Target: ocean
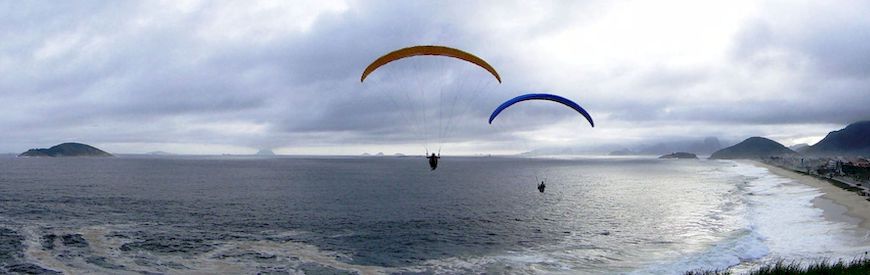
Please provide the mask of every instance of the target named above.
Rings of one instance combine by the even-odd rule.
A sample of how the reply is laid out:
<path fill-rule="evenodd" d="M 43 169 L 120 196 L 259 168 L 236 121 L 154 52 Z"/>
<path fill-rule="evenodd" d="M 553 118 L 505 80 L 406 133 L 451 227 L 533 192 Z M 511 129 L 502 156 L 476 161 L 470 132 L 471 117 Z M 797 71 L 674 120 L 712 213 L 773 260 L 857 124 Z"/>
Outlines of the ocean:
<path fill-rule="evenodd" d="M 443 157 L 437 170 L 431 172 L 424 157 L 204 157 L 20 158 L 0 157 L 0 272 L 43 272 L 125 274 L 378 274 L 483 273 L 614 274 L 676 274 L 695 269 L 720 269 L 735 266 L 737 271 L 780 259 L 851 259 L 870 249 L 867 233 L 851 222 L 826 219 L 823 210 L 812 205 L 821 192 L 747 163 L 709 160 L 662 160 L 650 158 L 565 158 Z M 547 192 L 539 193 L 535 185 L 545 179 Z"/>

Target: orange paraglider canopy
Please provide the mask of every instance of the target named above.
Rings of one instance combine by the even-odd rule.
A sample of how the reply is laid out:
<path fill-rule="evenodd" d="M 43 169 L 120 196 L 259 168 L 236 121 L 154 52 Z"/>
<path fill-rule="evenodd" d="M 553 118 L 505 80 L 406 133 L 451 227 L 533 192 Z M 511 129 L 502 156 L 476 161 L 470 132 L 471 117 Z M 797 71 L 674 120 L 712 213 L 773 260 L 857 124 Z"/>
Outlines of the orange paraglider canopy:
<path fill-rule="evenodd" d="M 397 50 L 380 57 L 366 67 L 361 77 L 361 83 L 365 80 L 367 76 L 382 66 L 393 61 L 409 57 L 429 55 L 436 56 L 445 56 L 460 59 L 474 64 L 486 70 L 491 74 L 501 83 L 500 76 L 494 68 L 484 60 L 470 53 L 457 49 L 448 47 L 431 45 L 424 45 L 409 47 Z"/>

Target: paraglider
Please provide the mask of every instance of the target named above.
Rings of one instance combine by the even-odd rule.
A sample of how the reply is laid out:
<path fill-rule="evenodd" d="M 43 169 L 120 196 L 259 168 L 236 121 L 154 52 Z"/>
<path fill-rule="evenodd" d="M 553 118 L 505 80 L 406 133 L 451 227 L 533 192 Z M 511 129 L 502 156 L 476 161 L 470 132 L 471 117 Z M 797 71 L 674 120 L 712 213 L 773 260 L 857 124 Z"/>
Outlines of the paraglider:
<path fill-rule="evenodd" d="M 433 153 L 429 156 L 427 156 L 431 170 L 433 171 L 438 168 L 437 167 L 438 163 L 438 159 L 440 158 L 440 153 L 437 157 L 435 153 Z"/>
<path fill-rule="evenodd" d="M 496 108 L 492 113 L 489 119 L 489 124 L 492 124 L 493 120 L 503 111 L 509 107 L 517 103 L 530 100 L 542 100 L 556 102 L 568 107 L 582 115 L 589 123 L 594 128 L 594 121 L 587 111 L 578 104 L 566 98 L 557 95 L 540 93 L 536 93 L 534 94 L 529 94 L 521 95 L 506 101 Z M 546 186 L 543 180 L 537 187 L 538 191 L 542 193 L 545 191 Z"/>
<path fill-rule="evenodd" d="M 579 113 L 589 122 L 592 127 L 594 127 L 594 123 L 592 118 L 585 109 L 584 109 L 576 103 L 566 98 L 557 95 L 549 94 L 537 93 L 535 94 L 527 94 L 515 97 L 503 103 L 494 110 L 489 119 L 489 125 L 505 109 L 519 102 L 530 100 L 546 100 L 560 103 L 574 110 Z"/>
<path fill-rule="evenodd" d="M 382 66 L 394 61 L 405 58 L 417 56 L 442 56 L 460 59 L 474 64 L 484 69 L 494 76 L 500 84 L 501 79 L 498 73 L 492 66 L 482 59 L 474 55 L 458 49 L 448 47 L 431 45 L 425 45 L 423 46 L 414 46 L 401 49 L 391 52 L 377 59 L 367 66 L 361 75 L 360 82 L 364 82 L 367 76 Z"/>
<path fill-rule="evenodd" d="M 378 71 L 387 70 L 382 73 L 387 80 L 370 80 L 366 83 L 385 81 L 384 86 L 403 94 L 398 98 L 385 97 L 398 109 L 402 118 L 407 120 L 409 127 L 417 133 L 425 150 L 430 168 L 434 171 L 437 167 L 442 144 L 454 128 L 452 124 L 458 122 L 462 111 L 467 111 L 472 108 L 458 105 L 469 104 L 469 97 L 474 97 L 478 94 L 474 88 L 465 87 L 466 83 L 480 91 L 489 84 L 501 82 L 501 78 L 495 68 L 482 58 L 462 50 L 445 46 L 431 45 L 418 45 L 392 51 L 374 60 L 363 71 L 359 80 L 365 84 L 370 75 Z M 463 73 L 471 75 L 466 80 L 461 77 Z M 430 147 L 430 141 L 434 141 L 438 148 Z M 397 99 L 409 101 L 402 104 L 396 103 Z M 420 59 L 416 57 L 438 57 L 440 58 Z M 467 65 L 473 65 L 474 70 L 469 70 Z M 443 62 L 433 66 L 433 62 Z M 428 154 L 437 150 L 438 154 Z M 417 62 L 426 62 L 421 66 Z M 434 75 L 430 72 L 439 73 Z"/>

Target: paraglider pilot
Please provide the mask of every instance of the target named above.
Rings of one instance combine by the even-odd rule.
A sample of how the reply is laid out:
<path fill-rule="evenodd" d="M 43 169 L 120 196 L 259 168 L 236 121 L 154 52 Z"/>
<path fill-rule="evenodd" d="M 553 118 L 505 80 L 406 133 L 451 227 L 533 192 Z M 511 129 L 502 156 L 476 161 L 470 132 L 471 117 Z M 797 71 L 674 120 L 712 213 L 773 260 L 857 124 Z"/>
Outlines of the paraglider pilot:
<path fill-rule="evenodd" d="M 437 168 L 438 162 L 439 157 L 440 159 L 440 155 L 438 156 L 437 157 L 435 153 L 433 153 L 429 156 L 427 156 L 428 161 L 429 159 L 429 164 L 431 168 L 432 172 L 433 171 Z"/>

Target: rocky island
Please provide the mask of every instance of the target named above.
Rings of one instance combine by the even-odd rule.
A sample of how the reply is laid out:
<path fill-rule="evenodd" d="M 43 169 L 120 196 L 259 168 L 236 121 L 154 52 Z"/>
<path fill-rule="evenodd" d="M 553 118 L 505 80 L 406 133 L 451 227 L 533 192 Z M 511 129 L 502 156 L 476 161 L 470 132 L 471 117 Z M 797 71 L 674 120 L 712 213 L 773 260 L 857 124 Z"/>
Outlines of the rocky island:
<path fill-rule="evenodd" d="M 698 159 L 698 158 L 695 154 L 691 153 L 683 152 L 676 152 L 669 154 L 660 156 L 659 158 L 662 159 Z"/>
<path fill-rule="evenodd" d="M 89 145 L 78 143 L 63 143 L 47 149 L 42 148 L 38 149 L 31 149 L 19 155 L 19 157 L 112 157 L 112 155 L 104 151 Z"/>

